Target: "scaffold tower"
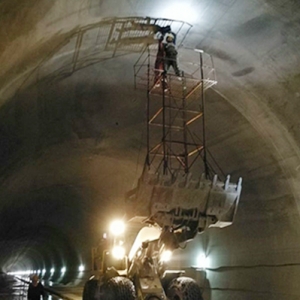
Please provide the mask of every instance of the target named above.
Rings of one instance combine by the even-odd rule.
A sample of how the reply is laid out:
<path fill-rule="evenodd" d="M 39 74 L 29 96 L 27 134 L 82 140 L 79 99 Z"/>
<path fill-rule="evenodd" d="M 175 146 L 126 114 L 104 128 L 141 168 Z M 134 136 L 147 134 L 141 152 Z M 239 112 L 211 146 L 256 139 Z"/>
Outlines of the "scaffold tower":
<path fill-rule="evenodd" d="M 155 62 L 157 59 L 157 55 L 153 49 L 147 48 L 141 55 L 134 66 L 135 88 L 147 90 L 147 152 L 145 165 L 151 173 L 166 175 L 177 177 L 180 174 L 184 176 L 190 173 L 192 167 L 200 162 L 203 172 L 207 178 L 211 178 L 214 174 L 210 171 L 209 164 L 207 160 L 206 141 L 205 120 L 205 91 L 217 83 L 212 57 L 201 50 L 189 50 L 189 58 L 193 59 L 189 61 L 180 60 L 179 67 L 181 70 L 181 77 L 174 74 L 172 68 L 168 71 L 155 69 Z"/>

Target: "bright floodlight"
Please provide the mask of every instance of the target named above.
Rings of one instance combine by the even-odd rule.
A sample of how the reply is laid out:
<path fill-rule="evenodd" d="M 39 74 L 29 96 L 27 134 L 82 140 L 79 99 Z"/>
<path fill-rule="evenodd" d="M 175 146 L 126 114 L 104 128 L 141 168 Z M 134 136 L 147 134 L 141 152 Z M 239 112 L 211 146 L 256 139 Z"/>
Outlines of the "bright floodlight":
<path fill-rule="evenodd" d="M 62 267 L 61 269 L 61 273 L 65 273 L 66 271 L 66 267 Z"/>
<path fill-rule="evenodd" d="M 170 260 L 172 256 L 172 252 L 169 250 L 164 250 L 161 255 L 161 261 L 166 262 L 170 261 Z"/>
<path fill-rule="evenodd" d="M 115 246 L 112 250 L 112 254 L 114 258 L 119 259 L 123 259 L 125 256 L 125 248 L 121 246 Z"/>
<path fill-rule="evenodd" d="M 79 272 L 83 272 L 84 271 L 84 267 L 85 266 L 81 265 L 79 267 Z"/>
<path fill-rule="evenodd" d="M 116 236 L 120 235 L 124 232 L 125 228 L 125 226 L 124 222 L 120 220 L 115 220 L 117 221 L 113 221 L 110 226 L 110 230 L 112 234 Z"/>
<path fill-rule="evenodd" d="M 50 273 L 53 274 L 55 270 L 54 268 L 51 268 Z"/>

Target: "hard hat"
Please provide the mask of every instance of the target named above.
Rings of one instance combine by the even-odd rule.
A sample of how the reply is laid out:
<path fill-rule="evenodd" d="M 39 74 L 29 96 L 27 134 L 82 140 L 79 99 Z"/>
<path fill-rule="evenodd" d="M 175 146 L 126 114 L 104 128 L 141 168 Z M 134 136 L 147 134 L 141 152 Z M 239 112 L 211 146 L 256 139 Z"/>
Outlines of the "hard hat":
<path fill-rule="evenodd" d="M 174 35 L 170 33 L 167 33 L 165 36 L 167 42 L 172 42 L 174 39 Z"/>

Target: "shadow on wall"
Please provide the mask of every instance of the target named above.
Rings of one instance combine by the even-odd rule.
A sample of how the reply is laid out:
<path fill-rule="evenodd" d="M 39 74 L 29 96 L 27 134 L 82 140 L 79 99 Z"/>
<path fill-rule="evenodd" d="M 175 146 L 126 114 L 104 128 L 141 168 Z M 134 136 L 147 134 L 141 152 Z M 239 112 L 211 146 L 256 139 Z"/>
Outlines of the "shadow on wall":
<path fill-rule="evenodd" d="M 21 36 L 24 36 L 30 33 L 31 30 L 35 28 L 36 24 L 45 17 L 45 16 L 51 9 L 55 3 L 55 1 L 43 1 L 41 6 L 39 0 L 28 0 L 24 2 L 17 0 L 10 0 L 8 1 L 1 1 L 1 10 L 0 29 L 9 29 L 9 33 L 7 32 L 1 35 L 0 44 L 0 53 L 3 53 L 8 44 Z"/>
<path fill-rule="evenodd" d="M 212 300 L 211 295 L 211 288 L 209 280 L 206 278 L 205 277 L 204 284 L 202 289 L 202 293 L 203 299 L 208 300 Z"/>

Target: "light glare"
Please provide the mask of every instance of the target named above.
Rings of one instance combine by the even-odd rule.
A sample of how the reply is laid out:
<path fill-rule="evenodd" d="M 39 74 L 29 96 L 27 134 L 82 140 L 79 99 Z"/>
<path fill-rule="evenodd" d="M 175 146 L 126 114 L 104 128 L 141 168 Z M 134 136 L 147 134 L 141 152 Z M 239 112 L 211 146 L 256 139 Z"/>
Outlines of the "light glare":
<path fill-rule="evenodd" d="M 168 5 L 162 12 L 161 15 L 165 18 L 171 19 L 173 20 L 184 21 L 190 23 L 195 22 L 197 19 L 198 15 L 196 10 L 189 4 L 185 1 L 180 1 L 176 2 L 171 5 L 172 6 Z"/>
<path fill-rule="evenodd" d="M 208 267 L 209 267 L 209 260 L 204 253 L 202 253 L 198 256 L 197 261 L 197 267 L 205 269 Z"/>
<path fill-rule="evenodd" d="M 84 271 L 84 267 L 85 266 L 81 265 L 79 267 L 79 272 L 83 272 Z"/>
<path fill-rule="evenodd" d="M 112 250 L 112 254 L 114 258 L 119 259 L 123 259 L 125 255 L 125 248 L 121 246 L 115 246 Z"/>
<path fill-rule="evenodd" d="M 170 261 L 170 260 L 172 256 L 172 252 L 169 250 L 164 250 L 161 255 L 161 261 L 166 262 Z"/>
<path fill-rule="evenodd" d="M 117 236 L 122 234 L 123 232 L 124 234 L 125 226 L 124 222 L 120 220 L 115 220 L 117 221 L 113 221 L 110 226 L 110 230 L 113 235 Z"/>

